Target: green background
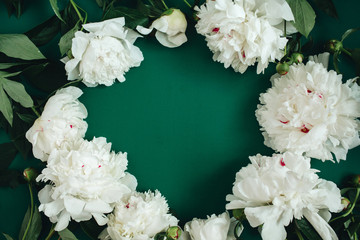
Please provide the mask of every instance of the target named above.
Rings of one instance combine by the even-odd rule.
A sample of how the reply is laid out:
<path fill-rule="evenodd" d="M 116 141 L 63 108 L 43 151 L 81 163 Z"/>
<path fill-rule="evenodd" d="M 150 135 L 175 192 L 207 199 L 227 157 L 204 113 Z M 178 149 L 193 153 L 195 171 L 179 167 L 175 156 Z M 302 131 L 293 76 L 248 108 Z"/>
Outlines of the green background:
<path fill-rule="evenodd" d="M 157 189 L 167 198 L 170 207 L 183 224 L 194 217 L 203 218 L 214 213 L 219 214 L 225 210 L 225 196 L 230 193 L 236 172 L 249 163 L 248 157 L 256 154 L 271 155 L 274 151 L 264 146 L 263 139 L 254 113 L 257 107 L 259 95 L 270 86 L 269 78 L 275 71 L 275 64 L 270 64 L 265 74 L 257 75 L 254 67 L 250 67 L 244 74 L 236 73 L 231 69 L 225 69 L 221 63 L 213 62 L 212 55 L 202 36 L 196 34 L 193 25 L 189 24 L 187 32 L 188 42 L 178 48 L 170 49 L 162 46 L 153 38 L 139 39 L 134 43 L 143 51 L 144 59 L 139 68 L 132 68 L 125 76 L 127 80 L 123 83 L 116 83 L 110 87 L 82 88 L 84 93 L 80 100 L 87 107 L 89 114 L 87 120 L 89 127 L 86 135 L 87 139 L 103 136 L 113 143 L 113 150 L 127 152 L 129 162 L 128 169 L 138 180 L 138 191 L 153 190 Z M 315 41 L 315 52 L 320 52 L 324 43 L 331 38 L 341 38 L 342 33 L 349 28 L 359 27 L 358 15 L 360 8 L 359 0 L 350 0 L 344 1 L 334 0 L 339 16 L 337 20 L 317 11 L 316 27 L 311 34 Z M 5 232 L 16 238 L 29 201 L 27 186 L 20 186 L 16 189 L 0 188 L 0 232 Z M 8 17 L 4 4 L 0 1 L 0 33 L 23 33 L 53 15 L 48 0 L 27 1 L 24 14 L 17 20 L 14 16 Z M 360 148 L 349 150 L 348 159 L 339 163 L 312 161 L 312 167 L 320 170 L 321 177 L 339 184 L 348 174 L 360 174 Z M 77 0 L 76 2 L 88 12 L 90 21 L 100 21 L 101 11 L 93 0 Z M 19 155 L 10 167 L 21 170 L 29 166 L 40 167 L 40 162 L 35 159 L 23 160 Z M 41 49 L 47 57 L 55 59 L 59 58 L 57 39 Z M 355 71 L 350 62 L 343 58 L 340 67 L 347 79 L 354 76 Z M 350 39 L 345 41 L 345 47 L 360 47 L 360 33 L 355 33 Z M 168 6 L 176 6 L 188 13 L 186 5 L 180 0 L 168 1 Z M 257 231 L 247 228 L 244 239 L 254 239 L 259 238 Z M 4 131 L 0 131 L 0 140 L 5 143 L 8 139 Z M 81 233 L 79 239 L 87 239 Z"/>

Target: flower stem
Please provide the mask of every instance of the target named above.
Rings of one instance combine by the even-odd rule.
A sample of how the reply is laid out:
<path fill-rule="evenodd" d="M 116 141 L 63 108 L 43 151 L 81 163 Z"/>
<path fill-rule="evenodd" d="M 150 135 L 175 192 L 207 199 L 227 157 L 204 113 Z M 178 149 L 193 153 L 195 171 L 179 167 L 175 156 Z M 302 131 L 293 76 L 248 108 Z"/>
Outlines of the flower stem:
<path fill-rule="evenodd" d="M 54 228 L 55 230 L 55 225 L 52 225 L 52 226 L 48 235 L 45 239 L 46 240 L 50 240 L 55 231 Z"/>
<path fill-rule="evenodd" d="M 330 223 L 338 219 L 348 216 L 353 210 L 355 206 L 359 196 L 360 192 L 360 188 L 357 188 L 357 190 L 356 195 L 351 207 L 347 212 L 342 215 L 335 218 L 329 221 L 329 223 Z"/>
<path fill-rule="evenodd" d="M 340 48 L 341 52 L 342 52 L 348 55 L 348 56 L 352 57 L 352 54 L 347 50 L 344 48 L 342 47 Z"/>
<path fill-rule="evenodd" d="M 188 7 L 192 8 L 192 7 L 187 0 L 183 0 Z"/>
<path fill-rule="evenodd" d="M 31 205 L 30 210 L 30 216 L 26 229 L 22 238 L 22 240 L 24 240 L 25 239 L 30 227 L 32 221 L 34 209 L 34 203 L 33 194 L 32 190 L 31 183 L 29 183 L 28 186 L 30 194 Z"/>
<path fill-rule="evenodd" d="M 77 14 L 80 20 L 80 21 L 84 23 L 84 20 L 80 12 L 79 13 L 78 5 L 72 0 L 70 0 L 70 2 Z"/>
<path fill-rule="evenodd" d="M 296 235 L 297 235 L 299 240 L 304 240 L 304 239 L 299 231 L 298 227 L 296 226 L 295 225 L 295 229 Z"/>
<path fill-rule="evenodd" d="M 165 2 L 163 1 L 165 0 L 161 0 L 161 1 L 167 11 L 168 8 Z"/>
<path fill-rule="evenodd" d="M 32 109 L 32 110 L 36 115 L 38 117 L 40 117 L 41 116 L 34 106 L 30 108 Z"/>

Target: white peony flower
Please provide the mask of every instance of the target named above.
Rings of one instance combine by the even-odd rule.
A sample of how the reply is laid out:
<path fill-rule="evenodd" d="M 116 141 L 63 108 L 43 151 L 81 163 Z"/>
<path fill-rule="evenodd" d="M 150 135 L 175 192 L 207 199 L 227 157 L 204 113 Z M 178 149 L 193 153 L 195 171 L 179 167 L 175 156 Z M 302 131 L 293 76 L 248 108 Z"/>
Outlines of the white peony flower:
<path fill-rule="evenodd" d="M 125 173 L 127 166 L 127 162 L 126 153 L 118 153 L 110 152 L 111 147 L 111 143 L 107 143 L 105 138 L 94 138 L 91 142 L 81 139 L 75 142 L 64 145 L 59 149 L 54 149 L 51 153 L 47 162 L 47 166 L 37 178 L 36 181 L 50 181 L 51 185 L 46 185 L 39 193 L 39 198 L 40 202 L 39 211 L 43 211 L 45 215 L 49 217 L 51 222 L 56 223 L 55 231 L 61 231 L 67 227 L 71 218 L 78 222 L 82 221 L 86 221 L 94 217 L 98 224 L 102 225 L 106 224 L 108 219 L 104 214 L 112 212 L 114 203 L 118 201 L 126 194 L 128 194 L 135 190 L 137 184 L 136 180 L 132 175 Z"/>
<path fill-rule="evenodd" d="M 287 42 L 287 38 L 283 37 L 283 20 L 290 21 L 295 19 L 286 0 L 218 0 L 214 1 L 208 1 L 199 8 L 194 9 L 198 11 L 197 15 L 200 19 L 196 25 L 197 32 L 205 36 L 208 46 L 213 53 L 213 60 L 224 63 L 225 68 L 232 66 L 236 72 L 244 73 L 248 67 L 254 65 L 257 61 L 257 74 L 262 73 L 269 63 L 283 58 L 283 50 Z"/>
<path fill-rule="evenodd" d="M 82 79 L 83 83 L 90 88 L 102 84 L 108 86 L 112 85 L 116 79 L 121 82 L 125 81 L 124 75 L 130 68 L 139 66 L 143 59 L 143 55 L 139 48 L 133 45 L 139 34 L 132 30 L 124 27 L 125 22 L 124 18 L 117 18 L 101 22 L 85 24 L 82 26 L 90 33 L 85 33 L 80 31 L 76 32 L 72 42 L 72 50 L 73 59 L 65 58 L 62 60 L 66 63 L 65 68 L 68 75 L 68 80 Z"/>
<path fill-rule="evenodd" d="M 231 201 L 226 206 L 227 209 L 245 209 L 245 214 L 251 226 L 256 227 L 262 225 L 261 235 L 264 240 L 282 240 L 286 239 L 286 234 L 285 227 L 294 219 L 300 219 L 304 217 L 308 220 L 323 239 L 333 240 L 337 239 L 336 234 L 327 222 L 329 220 L 330 212 L 338 212 L 342 210 L 341 198 L 340 191 L 334 183 L 319 178 L 316 172 L 318 171 L 310 168 L 310 159 L 290 152 L 282 154 L 275 154 L 271 157 L 257 155 L 250 158 L 251 164 L 241 169 L 236 175 L 236 179 L 233 189 L 233 195 L 227 195 L 227 201 Z M 321 216 L 326 216 L 324 220 Z"/>
<path fill-rule="evenodd" d="M 360 115 L 360 87 L 352 80 L 348 80 L 344 85 L 341 81 L 342 75 L 337 75 L 335 71 L 327 71 L 323 64 L 313 62 L 309 61 L 306 65 L 302 64 L 291 66 L 288 74 L 284 76 L 277 76 L 272 79 L 273 85 L 267 92 L 260 95 L 260 104 L 256 112 L 257 117 L 265 138 L 265 144 L 278 152 L 292 151 L 300 154 L 304 153 L 309 157 L 317 158 L 323 160 L 332 160 L 334 154 L 337 160 L 346 159 L 347 150 L 360 145 L 359 135 L 360 125 L 357 119 Z"/>
<path fill-rule="evenodd" d="M 148 29 L 139 25 L 135 29 L 142 34 L 147 35 L 151 33 L 155 29 L 157 30 L 155 34 L 156 39 L 164 46 L 171 48 L 177 47 L 181 45 L 187 41 L 187 37 L 186 37 L 185 33 L 187 26 L 187 22 L 184 14 L 178 9 L 168 9 L 164 15 L 154 21 Z"/>
<path fill-rule="evenodd" d="M 175 217 L 168 213 L 169 208 L 165 198 L 161 195 L 159 191 L 155 191 L 155 193 L 149 191 L 144 193 L 135 192 L 128 196 L 122 201 L 117 203 L 115 207 L 114 213 L 110 215 L 107 229 L 100 234 L 99 238 L 105 240 L 105 239 L 120 240 L 151 240 L 158 233 L 164 231 L 171 226 L 177 226 L 178 221 Z"/>
<path fill-rule="evenodd" d="M 80 138 L 84 137 L 88 125 L 83 119 L 87 117 L 87 111 L 83 104 L 78 101 L 78 98 L 82 95 L 82 91 L 78 88 L 74 87 L 69 87 L 58 90 L 55 95 L 48 99 L 41 116 L 35 121 L 33 125 L 26 133 L 26 137 L 33 146 L 33 153 L 35 157 L 43 161 L 47 161 L 47 159 L 52 150 L 60 147 L 65 141 L 75 141 Z"/>
<path fill-rule="evenodd" d="M 185 224 L 184 229 L 184 239 L 195 240 L 234 240 L 236 239 L 234 235 L 234 229 L 236 221 L 234 219 L 230 219 L 229 214 L 226 212 L 218 216 L 214 214 L 210 216 L 206 219 L 199 219 L 195 218 L 191 221 Z"/>

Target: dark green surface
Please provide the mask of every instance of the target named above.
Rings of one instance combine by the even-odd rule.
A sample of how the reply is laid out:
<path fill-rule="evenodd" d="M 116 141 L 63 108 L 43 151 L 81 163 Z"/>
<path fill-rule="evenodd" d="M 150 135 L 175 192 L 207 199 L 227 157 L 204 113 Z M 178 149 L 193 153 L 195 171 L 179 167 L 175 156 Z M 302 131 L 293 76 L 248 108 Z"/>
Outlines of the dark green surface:
<path fill-rule="evenodd" d="M 213 213 L 222 213 L 225 208 L 225 196 L 230 193 L 236 172 L 243 166 L 248 165 L 248 156 L 258 154 L 269 155 L 274 152 L 263 145 L 263 138 L 254 114 L 260 93 L 265 91 L 270 85 L 269 78 L 274 72 L 275 65 L 270 65 L 264 75 L 256 75 L 255 68 L 249 68 L 245 74 L 236 73 L 231 69 L 224 69 L 223 64 L 212 62 L 212 56 L 202 36 L 196 34 L 191 24 L 187 33 L 189 41 L 179 48 L 169 49 L 162 46 L 154 39 L 139 39 L 135 44 L 142 50 L 145 59 L 138 68 L 132 68 L 126 75 L 125 83 L 116 83 L 110 87 L 83 88 L 84 94 L 80 99 L 88 109 L 89 115 L 87 120 L 89 127 L 86 137 L 90 139 L 94 136 L 103 136 L 113 143 L 113 150 L 128 152 L 129 172 L 136 176 L 139 182 L 138 191 L 159 189 L 168 200 L 170 206 L 182 222 L 189 221 L 194 217 L 203 218 Z M 336 20 L 318 12 L 316 29 L 311 34 L 316 41 L 316 46 L 318 50 L 327 39 L 339 38 L 346 29 L 358 26 L 358 14 L 360 7 L 358 0 L 334 1 L 338 9 L 340 19 Z M 21 186 L 16 189 L 0 189 L 0 232 L 6 232 L 15 237 L 18 231 L 29 200 L 26 186 Z M 28 8 L 19 20 L 13 16 L 9 19 L 2 2 L 0 2 L 0 33 L 23 33 L 52 15 L 48 1 L 38 1 Z M 348 174 L 360 173 L 360 147 L 349 151 L 347 162 L 343 160 L 340 164 L 313 160 L 313 167 L 321 170 L 320 176 L 338 183 Z M 94 1 L 76 1 L 89 12 L 91 20 L 99 20 L 100 12 Z M 19 155 L 17 161 L 12 164 L 11 168 L 22 169 L 28 166 L 39 166 L 39 160 L 23 161 Z M 50 45 L 42 48 L 46 55 L 54 58 L 58 56 L 57 42 L 53 41 Z M 351 47 L 360 46 L 360 33 L 355 33 L 351 40 L 344 42 Z M 343 61 L 340 67 L 344 69 L 347 77 L 354 77 L 354 69 Z M 255 239 L 258 233 L 254 230 L 244 235 L 245 239 Z M 185 10 L 185 5 L 179 0 L 172 1 Z M 0 140 L 6 141 L 6 136 L 1 130 Z"/>

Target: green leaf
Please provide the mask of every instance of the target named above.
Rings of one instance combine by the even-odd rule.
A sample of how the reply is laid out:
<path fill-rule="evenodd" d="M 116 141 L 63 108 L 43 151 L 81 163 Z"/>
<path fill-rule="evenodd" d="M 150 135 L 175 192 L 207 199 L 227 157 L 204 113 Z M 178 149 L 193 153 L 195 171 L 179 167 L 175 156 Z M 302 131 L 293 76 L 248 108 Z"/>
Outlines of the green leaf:
<path fill-rule="evenodd" d="M 26 36 L 37 46 L 45 45 L 47 43 L 55 37 L 60 30 L 60 21 L 55 15 L 44 22 L 33 28 L 25 33 Z"/>
<path fill-rule="evenodd" d="M 72 39 L 73 39 L 76 32 L 79 31 L 80 27 L 80 21 L 78 21 L 78 23 L 70 30 L 66 33 L 60 38 L 59 45 L 61 56 L 62 56 L 68 52 L 71 48 L 72 44 Z"/>
<path fill-rule="evenodd" d="M 13 240 L 13 239 L 10 235 L 3 233 L 3 234 L 6 239 L 7 240 Z"/>
<path fill-rule="evenodd" d="M 294 20 L 293 24 L 298 31 L 306 37 L 308 37 L 309 34 L 313 28 L 315 23 L 315 18 L 316 16 L 314 11 L 309 3 L 305 0 L 287 0 L 288 3 L 291 9 L 294 16 L 295 22 Z"/>
<path fill-rule="evenodd" d="M 24 239 L 27 240 L 31 240 L 38 239 L 39 236 L 41 231 L 42 225 L 41 216 L 39 212 L 38 208 L 35 203 L 32 216 L 29 228 Z M 31 207 L 29 206 L 23 220 L 19 234 L 19 239 L 23 239 L 26 229 L 30 220 L 31 214 Z"/>
<path fill-rule="evenodd" d="M 295 219 L 296 225 L 300 230 L 308 239 L 313 240 L 322 240 L 322 239 L 310 223 L 304 218 L 303 218 L 300 220 Z"/>
<path fill-rule="evenodd" d="M 29 63 L 23 62 L 16 62 L 14 63 L 0 63 L 0 70 L 2 70 L 10 68 L 16 66 L 25 65 Z"/>
<path fill-rule="evenodd" d="M 62 13 L 62 16 L 66 23 L 62 22 L 60 23 L 61 31 L 61 35 L 63 35 L 74 27 L 80 19 L 71 3 L 69 1 L 69 3 Z"/>
<path fill-rule="evenodd" d="M 25 181 L 21 172 L 20 171 L 11 169 L 3 170 L 0 169 L 0 187 L 9 187 L 13 188 L 17 187 L 20 183 L 25 183 Z"/>
<path fill-rule="evenodd" d="M 149 21 L 148 16 L 145 15 L 140 12 L 136 9 L 129 8 L 120 6 L 121 7 L 117 7 L 109 8 L 109 9 L 105 14 L 103 18 L 103 20 L 115 18 L 120 17 L 125 17 L 125 25 L 130 28 L 134 29 L 139 25 L 143 26 L 147 25 Z"/>
<path fill-rule="evenodd" d="M 81 222 L 80 221 L 80 225 L 82 229 L 91 239 L 96 240 L 98 239 L 99 234 L 103 231 L 105 227 L 103 226 L 99 226 L 96 221 L 95 221 L 93 217 L 92 219 L 87 221 Z"/>
<path fill-rule="evenodd" d="M 7 142 L 9 143 L 4 143 L 0 144 L 0 154 L 1 158 L 0 165 L 0 169 L 7 169 L 11 163 L 14 159 L 18 151 L 17 150 L 15 146 L 12 142 Z"/>
<path fill-rule="evenodd" d="M 50 3 L 53 10 L 55 14 L 61 21 L 65 23 L 65 22 L 62 17 L 57 3 L 57 0 L 49 0 Z"/>
<path fill-rule="evenodd" d="M 104 5 L 105 4 L 103 0 L 96 0 L 96 2 L 98 5 L 98 6 L 102 8 Z"/>
<path fill-rule="evenodd" d="M 23 219 L 19 234 L 19 240 L 22 239 L 23 239 L 24 234 L 26 230 L 28 223 L 30 219 L 31 212 L 31 208 L 29 205 L 28 208 Z"/>
<path fill-rule="evenodd" d="M 58 233 L 62 240 L 77 240 L 76 236 L 69 230 L 67 228 L 59 232 Z"/>
<path fill-rule="evenodd" d="M 67 79 L 64 64 L 59 61 L 49 62 L 50 63 L 44 64 L 34 65 L 26 69 L 23 73 L 27 80 L 35 87 L 45 92 L 50 93 L 56 90 L 65 84 L 70 82 Z"/>
<path fill-rule="evenodd" d="M 18 19 L 21 15 L 23 11 L 23 0 L 5 0 L 5 2 L 8 12 L 8 14 L 10 17 L 13 12 Z"/>
<path fill-rule="evenodd" d="M 328 15 L 334 18 L 338 18 L 338 15 L 334 4 L 332 0 L 313 0 L 313 1 L 317 6 L 319 9 L 323 11 Z"/>
<path fill-rule="evenodd" d="M 17 58 L 25 60 L 31 60 L 46 59 L 45 57 L 34 44 L 30 40 L 26 35 L 22 34 L 0 34 L 0 52 L 2 52 L 8 56 L 10 57 Z"/>
<path fill-rule="evenodd" d="M 26 114 L 16 113 L 19 118 L 23 121 L 30 124 L 33 124 L 37 117 L 34 117 L 36 116 L 30 114 Z"/>
<path fill-rule="evenodd" d="M 21 104 L 23 107 L 28 108 L 32 107 L 34 105 L 33 102 L 33 101 L 30 96 L 26 91 L 23 85 L 24 84 L 22 84 L 18 82 L 5 79 L 3 79 L 2 82 L 3 87 L 7 94 L 15 101 Z"/>
<path fill-rule="evenodd" d="M 12 77 L 20 74 L 22 72 L 17 72 L 11 73 L 3 71 L 0 71 L 0 78 L 3 78 Z"/>
<path fill-rule="evenodd" d="M 0 90 L 0 110 L 3 115 L 11 126 L 12 126 L 13 122 L 13 112 L 11 104 L 1 85 Z"/>
<path fill-rule="evenodd" d="M 35 203 L 34 208 L 33 217 L 31 223 L 27 236 L 27 239 L 29 240 L 38 239 L 39 236 L 41 232 L 42 226 L 41 216 L 38 209 L 38 207 Z"/>
<path fill-rule="evenodd" d="M 359 217 L 355 218 L 354 216 L 354 221 L 351 222 L 348 228 L 348 233 L 349 231 L 350 236 L 354 236 L 354 235 L 359 229 L 360 228 L 360 224 Z"/>
<path fill-rule="evenodd" d="M 32 147 L 30 143 L 26 138 L 25 135 L 28 130 L 31 126 L 32 125 L 21 120 L 18 116 L 19 115 L 14 115 L 13 120 L 13 127 L 9 128 L 8 132 L 12 141 L 24 159 L 26 159 Z"/>
<path fill-rule="evenodd" d="M 341 41 L 342 42 L 350 35 L 355 32 L 359 30 L 360 30 L 360 28 L 355 28 L 351 29 L 348 29 L 343 35 Z"/>

